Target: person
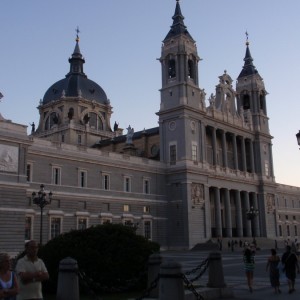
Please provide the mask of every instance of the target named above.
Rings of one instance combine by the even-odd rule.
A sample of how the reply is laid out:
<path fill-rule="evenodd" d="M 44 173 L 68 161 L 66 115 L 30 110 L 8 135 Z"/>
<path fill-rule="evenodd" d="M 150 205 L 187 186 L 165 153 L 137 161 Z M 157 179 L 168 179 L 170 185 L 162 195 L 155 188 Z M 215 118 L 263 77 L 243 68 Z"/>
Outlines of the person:
<path fill-rule="evenodd" d="M 243 259 L 245 272 L 246 274 L 247 282 L 249 289 L 249 290 L 252 294 L 253 290 L 253 276 L 254 272 L 255 264 L 254 256 L 252 252 L 249 248 L 246 248 L 244 252 Z"/>
<path fill-rule="evenodd" d="M 0 299 L 7 300 L 15 300 L 17 295 L 19 291 L 19 288 L 17 280 L 15 273 L 11 270 L 10 258 L 8 254 L 6 253 L 0 253 Z"/>
<path fill-rule="evenodd" d="M 295 290 L 295 282 L 296 274 L 296 270 L 297 268 L 299 274 L 300 272 L 298 261 L 298 259 L 295 253 L 291 251 L 291 246 L 287 244 L 285 253 L 282 256 L 281 261 L 284 266 L 284 270 L 287 278 L 288 279 L 289 293 L 293 293 Z"/>
<path fill-rule="evenodd" d="M 277 254 L 276 250 L 275 249 L 271 249 L 271 255 L 268 259 L 266 267 L 266 271 L 270 270 L 269 271 L 269 274 L 271 286 L 274 288 L 276 294 L 278 293 L 280 294 L 281 293 L 280 286 L 280 281 L 279 279 L 280 275 L 279 271 L 278 266 L 280 262 L 280 258 Z"/>
<path fill-rule="evenodd" d="M 33 122 L 29 125 L 32 127 L 31 132 L 32 135 L 35 131 L 35 123 Z"/>
<path fill-rule="evenodd" d="M 37 255 L 38 251 L 38 244 L 33 240 L 31 240 L 25 244 L 25 256 L 17 261 L 16 272 L 20 282 L 20 296 L 20 300 L 43 300 L 42 290 L 42 286 L 41 282 L 45 280 L 49 279 L 48 272 L 44 263 Z"/>

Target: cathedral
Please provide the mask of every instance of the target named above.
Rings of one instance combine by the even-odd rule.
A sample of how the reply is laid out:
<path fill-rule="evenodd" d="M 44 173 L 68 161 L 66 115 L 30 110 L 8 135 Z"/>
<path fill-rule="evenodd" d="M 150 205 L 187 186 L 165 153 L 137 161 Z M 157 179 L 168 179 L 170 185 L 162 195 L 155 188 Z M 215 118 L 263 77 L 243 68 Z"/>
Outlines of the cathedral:
<path fill-rule="evenodd" d="M 31 134 L 27 135 L 27 126 L 15 123 L 0 114 L 0 246 L 3 251 L 16 254 L 23 249 L 25 240 L 34 239 L 43 243 L 65 232 L 106 223 L 121 223 L 135 228 L 136 233 L 159 243 L 162 249 L 190 249 L 211 239 L 223 238 L 238 239 L 258 237 L 280 240 L 297 238 L 300 227 L 300 188 L 281 184 L 275 182 L 272 153 L 272 137 L 269 130 L 269 120 L 267 112 L 267 91 L 262 78 L 253 63 L 248 37 L 246 43 L 243 66 L 235 82 L 226 71 L 219 76 L 214 95 L 206 95 L 204 89 L 200 87 L 198 64 L 200 60 L 195 41 L 185 25 L 179 1 L 177 0 L 170 28 L 166 30 L 159 60 L 161 68 L 160 104 L 157 100 L 158 127 L 135 131 L 130 127 L 123 129 L 116 124 L 111 124 L 112 106 L 103 88 L 84 73 L 85 60 L 81 52 L 78 33 L 73 53 L 69 59 L 69 70 L 65 77 L 50 86 L 38 105 L 39 124 L 32 124 Z"/>

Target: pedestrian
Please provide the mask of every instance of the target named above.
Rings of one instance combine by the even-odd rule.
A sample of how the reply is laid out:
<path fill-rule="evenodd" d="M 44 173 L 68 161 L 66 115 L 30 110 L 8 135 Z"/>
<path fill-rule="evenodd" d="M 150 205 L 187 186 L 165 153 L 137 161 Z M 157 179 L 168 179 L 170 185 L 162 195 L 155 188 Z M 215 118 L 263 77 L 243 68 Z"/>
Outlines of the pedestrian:
<path fill-rule="evenodd" d="M 37 255 L 38 251 L 38 247 L 37 243 L 33 240 L 30 241 L 25 244 L 25 256 L 19 259 L 16 266 L 16 272 L 20 280 L 20 296 L 19 300 L 29 300 L 33 299 L 38 300 L 43 300 L 42 289 L 42 281 L 49 279 L 48 272 L 44 263 Z"/>
<path fill-rule="evenodd" d="M 289 245 L 286 246 L 286 251 L 282 256 L 281 260 L 283 265 L 284 265 L 284 271 L 288 280 L 289 292 L 289 293 L 293 293 L 295 290 L 295 286 L 296 270 L 296 268 L 299 274 L 300 272 L 298 261 L 298 259 L 295 253 L 291 251 L 291 246 Z"/>
<path fill-rule="evenodd" d="M 280 262 L 280 258 L 277 254 L 276 250 L 275 249 L 271 249 L 271 255 L 268 259 L 266 267 L 266 271 L 267 271 L 269 270 L 269 274 L 271 286 L 274 288 L 276 294 L 278 293 L 280 294 L 281 293 L 280 286 L 280 281 L 279 279 L 280 275 L 278 266 Z"/>
<path fill-rule="evenodd" d="M 6 253 L 0 253 L 0 299 L 7 300 L 15 300 L 17 295 L 19 291 L 19 288 L 17 280 L 15 273 L 11 270 L 10 258 L 8 254 Z"/>
<path fill-rule="evenodd" d="M 252 251 L 248 248 L 246 248 L 244 252 L 243 259 L 245 272 L 246 274 L 247 282 L 249 289 L 249 290 L 252 294 L 253 290 L 253 276 L 255 265 L 254 255 L 253 255 Z"/>

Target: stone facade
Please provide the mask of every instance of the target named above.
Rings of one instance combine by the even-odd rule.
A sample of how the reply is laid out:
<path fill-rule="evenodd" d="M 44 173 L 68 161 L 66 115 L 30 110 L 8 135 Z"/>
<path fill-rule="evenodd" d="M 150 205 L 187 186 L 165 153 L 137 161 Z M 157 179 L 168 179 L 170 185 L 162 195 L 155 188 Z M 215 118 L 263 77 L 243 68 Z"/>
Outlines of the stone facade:
<path fill-rule="evenodd" d="M 53 194 L 52 202 L 43 209 L 43 242 L 72 229 L 80 229 L 106 222 L 119 223 L 135 227 L 137 233 L 158 242 L 165 249 L 189 249 L 212 238 L 264 237 L 274 239 L 298 239 L 300 216 L 300 188 L 276 183 L 273 169 L 272 142 L 268 124 L 266 91 L 263 80 L 254 66 L 247 40 L 244 66 L 238 77 L 235 89 L 232 85 L 233 81 L 226 71 L 220 76 L 215 93 L 207 97 L 198 80 L 198 64 L 200 60 L 195 42 L 184 24 L 180 6 L 177 0 L 172 26 L 163 42 L 160 60 L 162 80 L 160 108 L 158 113 L 159 127 L 135 132 L 129 126 L 126 133 L 117 124 L 111 126 L 110 121 L 112 110 L 109 100 L 100 86 L 87 78 L 83 71 L 84 60 L 79 48 L 79 36 L 72 56 L 69 60 L 70 70 L 65 79 L 58 81 L 49 88 L 39 106 L 40 121 L 37 128 L 27 135 L 25 126 L 0 118 L 0 246 L 3 251 L 16 253 L 21 250 L 26 239 L 39 237 L 41 210 L 33 203 L 31 195 L 44 184 L 47 192 L 51 190 Z M 249 219 L 251 208 L 259 214 Z"/>

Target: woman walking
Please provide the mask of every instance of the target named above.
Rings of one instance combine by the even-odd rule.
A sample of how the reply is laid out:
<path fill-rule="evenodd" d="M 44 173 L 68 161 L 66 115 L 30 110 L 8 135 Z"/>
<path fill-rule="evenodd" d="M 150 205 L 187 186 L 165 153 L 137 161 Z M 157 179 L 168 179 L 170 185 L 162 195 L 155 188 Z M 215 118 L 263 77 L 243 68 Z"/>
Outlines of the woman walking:
<path fill-rule="evenodd" d="M 278 256 L 276 251 L 275 249 L 271 249 L 271 255 L 268 259 L 266 267 L 266 271 L 270 270 L 269 271 L 269 274 L 271 286 L 274 288 L 276 294 L 279 293 L 280 295 L 281 291 L 279 287 L 280 287 L 280 283 L 279 278 L 280 274 L 279 272 L 278 265 L 280 261 L 280 257 Z"/>
<path fill-rule="evenodd" d="M 255 264 L 254 255 L 252 251 L 248 248 L 246 248 L 244 252 L 243 260 L 244 262 L 244 267 L 246 275 L 248 286 L 251 293 L 253 292 L 253 276 Z"/>

